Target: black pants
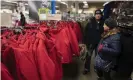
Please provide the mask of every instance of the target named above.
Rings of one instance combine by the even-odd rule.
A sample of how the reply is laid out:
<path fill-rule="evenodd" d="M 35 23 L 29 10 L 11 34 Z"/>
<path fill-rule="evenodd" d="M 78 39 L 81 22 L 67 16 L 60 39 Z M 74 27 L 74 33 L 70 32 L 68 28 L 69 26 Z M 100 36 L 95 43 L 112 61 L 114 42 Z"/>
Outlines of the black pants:
<path fill-rule="evenodd" d="M 96 72 L 99 78 L 102 78 L 103 76 L 104 80 L 113 80 L 111 78 L 110 71 L 108 72 L 103 71 L 96 69 Z"/>
<path fill-rule="evenodd" d="M 95 50 L 95 56 L 96 54 L 97 50 L 96 52 L 97 45 L 87 45 L 87 48 L 89 52 L 89 55 L 88 53 L 86 57 L 84 69 L 87 71 L 90 71 L 91 58 L 92 55 L 94 50 Z"/>

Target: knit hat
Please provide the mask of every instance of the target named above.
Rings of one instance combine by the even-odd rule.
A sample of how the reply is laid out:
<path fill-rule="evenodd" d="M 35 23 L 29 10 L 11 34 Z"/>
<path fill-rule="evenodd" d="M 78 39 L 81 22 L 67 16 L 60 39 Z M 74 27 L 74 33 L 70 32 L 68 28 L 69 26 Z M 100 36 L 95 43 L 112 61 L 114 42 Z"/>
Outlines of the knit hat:
<path fill-rule="evenodd" d="M 97 14 L 101 14 L 102 16 L 102 11 L 99 9 L 98 8 L 95 12 L 95 16 Z"/>
<path fill-rule="evenodd" d="M 106 19 L 104 23 L 110 28 L 112 28 L 117 27 L 117 23 L 114 19 L 110 18 L 109 18 L 107 19 Z"/>

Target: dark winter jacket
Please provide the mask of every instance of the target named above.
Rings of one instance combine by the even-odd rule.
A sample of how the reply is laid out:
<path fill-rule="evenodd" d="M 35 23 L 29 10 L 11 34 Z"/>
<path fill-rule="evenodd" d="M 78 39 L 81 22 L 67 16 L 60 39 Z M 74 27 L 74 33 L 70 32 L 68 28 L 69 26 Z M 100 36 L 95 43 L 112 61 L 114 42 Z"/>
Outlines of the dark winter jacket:
<path fill-rule="evenodd" d="M 20 20 L 21 26 L 25 26 L 26 22 L 24 15 L 21 15 L 21 19 Z"/>
<path fill-rule="evenodd" d="M 84 36 L 84 41 L 86 45 L 87 43 L 87 46 L 91 44 L 94 45 L 98 44 L 101 38 L 101 34 L 103 33 L 103 27 L 104 21 L 102 20 L 98 23 L 95 18 L 96 17 L 92 17 L 90 20 L 90 23 L 89 21 L 85 29 Z"/>
<path fill-rule="evenodd" d="M 118 33 L 113 35 L 112 35 L 102 40 L 101 40 L 100 44 L 104 45 L 103 46 L 102 50 L 99 52 L 98 51 L 98 55 L 103 59 L 106 60 L 111 61 L 115 59 L 116 59 L 116 58 L 120 53 L 121 49 L 120 38 L 120 34 Z"/>
<path fill-rule="evenodd" d="M 119 74 L 119 76 L 128 77 L 130 77 L 131 74 L 133 69 L 133 34 L 128 34 L 131 32 L 126 31 L 122 32 L 121 37 L 121 49 L 122 47 L 121 51 L 122 49 L 121 54 L 118 61 L 117 68 L 117 74 Z"/>
<path fill-rule="evenodd" d="M 97 55 L 95 60 L 96 60 L 95 64 L 96 68 L 106 69 L 104 68 L 106 67 L 109 71 L 109 69 L 115 65 L 116 65 L 117 59 L 120 54 L 121 50 L 120 35 L 120 33 L 116 33 L 115 31 L 115 33 L 110 32 L 106 33 L 106 35 L 104 35 L 102 40 L 100 41 L 99 45 L 103 45 L 102 49 L 98 52 L 97 51 L 98 55 Z"/>

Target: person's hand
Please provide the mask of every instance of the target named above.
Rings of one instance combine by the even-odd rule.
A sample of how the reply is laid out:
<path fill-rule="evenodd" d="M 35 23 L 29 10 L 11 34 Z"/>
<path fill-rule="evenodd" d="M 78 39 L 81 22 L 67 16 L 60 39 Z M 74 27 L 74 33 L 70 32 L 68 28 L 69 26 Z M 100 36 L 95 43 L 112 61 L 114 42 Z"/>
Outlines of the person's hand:
<path fill-rule="evenodd" d="M 98 52 L 100 52 L 102 50 L 103 46 L 101 43 L 98 48 Z"/>

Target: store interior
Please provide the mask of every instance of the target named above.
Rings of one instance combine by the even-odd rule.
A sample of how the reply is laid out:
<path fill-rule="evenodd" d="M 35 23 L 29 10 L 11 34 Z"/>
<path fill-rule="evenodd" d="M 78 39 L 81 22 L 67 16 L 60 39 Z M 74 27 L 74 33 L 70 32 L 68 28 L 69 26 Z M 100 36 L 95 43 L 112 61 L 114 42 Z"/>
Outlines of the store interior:
<path fill-rule="evenodd" d="M 56 10 L 55 13 L 56 14 L 62 14 L 62 16 L 69 11 L 72 13 L 80 14 L 82 15 L 78 17 L 82 17 L 81 16 L 83 17 L 91 15 L 93 15 L 94 11 L 98 8 L 102 10 L 104 9 L 104 5 L 106 4 L 106 1 L 89 1 L 91 2 L 83 1 L 63 1 L 57 0 L 55 4 L 57 6 L 54 6 Z M 29 1 L 16 1 L 4 0 L 0 2 L 2 3 L 1 6 L 1 13 L 10 13 L 10 14 L 14 13 L 16 9 L 21 11 L 23 12 L 27 20 L 28 23 L 30 16 L 29 18 L 29 14 L 31 14 L 29 10 L 30 10 L 30 6 L 31 7 L 35 8 L 36 10 L 36 12 L 38 12 L 37 8 L 41 6 L 38 6 L 33 3 L 36 1 L 33 2 Z M 50 5 L 50 1 L 47 3 L 49 4 L 48 7 Z M 86 14 L 88 15 L 83 15 Z M 32 6 L 34 5 L 34 7 Z"/>
<path fill-rule="evenodd" d="M 97 51 L 93 50 L 91 55 L 89 65 L 90 63 L 90 70 L 88 74 L 84 74 L 85 59 L 87 54 L 87 52 L 81 50 L 84 45 L 88 45 L 84 43 L 85 28 L 88 24 L 86 23 L 90 22 L 90 19 L 95 16 L 97 10 L 101 10 L 103 19 L 105 20 L 109 18 L 112 18 L 117 21 L 117 25 L 121 28 L 122 31 L 126 31 L 128 34 L 132 35 L 131 39 L 133 40 L 133 1 L 119 1 L 97 0 L 76 0 L 72 1 L 62 0 L 35 0 L 37 1 L 31 0 L 1 0 L 1 8 L 0 12 L 1 16 L 1 53 L 2 79 L 0 80 L 103 80 L 105 79 L 99 79 L 96 72 L 94 68 L 95 62 L 96 52 Z M 124 57 L 125 59 L 129 59 L 129 65 L 132 65 L 133 62 L 133 50 L 129 52 L 129 57 Z M 129 71 L 128 80 L 132 80 L 133 80 L 133 68 Z M 25 21 L 24 26 L 21 21 L 22 16 L 17 14 L 20 14 L 22 11 Z M 126 80 L 124 76 L 121 76 L 120 79 L 111 79 L 114 80 Z M 127 66 L 123 69 L 128 71 L 127 67 L 128 62 L 123 60 Z M 114 76 L 117 71 L 112 71 L 110 76 Z M 84 57 L 84 60 L 80 59 Z M 82 47 L 79 45 L 83 45 Z M 133 67 L 131 66 L 128 68 Z M 129 44 L 131 43 L 126 43 Z M 130 48 L 133 46 L 129 47 Z M 132 49 L 127 49 L 130 50 Z"/>

